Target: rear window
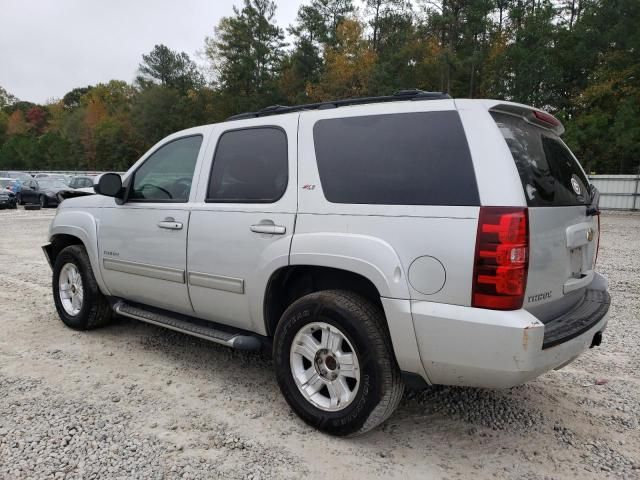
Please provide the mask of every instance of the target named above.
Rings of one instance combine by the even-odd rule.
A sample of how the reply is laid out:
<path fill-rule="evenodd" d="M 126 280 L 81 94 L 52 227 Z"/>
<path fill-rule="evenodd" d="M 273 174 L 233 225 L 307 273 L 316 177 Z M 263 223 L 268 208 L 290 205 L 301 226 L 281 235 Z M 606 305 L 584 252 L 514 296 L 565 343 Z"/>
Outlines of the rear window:
<path fill-rule="evenodd" d="M 531 124 L 520 117 L 498 112 L 491 113 L 508 145 L 517 167 L 529 206 L 536 207 L 586 205 L 589 201 L 589 182 L 580 166 L 568 148 L 556 134 Z"/>
<path fill-rule="evenodd" d="M 458 114 L 454 111 L 441 111 L 364 116 L 319 120 L 314 127 L 314 145 L 322 188 L 328 201 L 335 203 L 359 204 L 479 206 L 479 199 L 473 167 L 464 131 Z"/>

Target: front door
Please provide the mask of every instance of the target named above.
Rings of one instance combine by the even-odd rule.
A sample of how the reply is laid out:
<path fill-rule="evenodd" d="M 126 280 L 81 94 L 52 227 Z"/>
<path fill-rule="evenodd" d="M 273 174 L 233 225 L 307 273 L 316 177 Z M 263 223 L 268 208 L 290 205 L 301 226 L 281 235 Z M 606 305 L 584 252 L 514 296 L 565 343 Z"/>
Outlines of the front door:
<path fill-rule="evenodd" d="M 188 276 L 190 297 L 197 317 L 264 334 L 263 312 L 262 308 L 265 287 L 272 272 L 287 265 L 296 215 L 297 114 L 287 116 L 218 125 L 201 171 L 198 200 L 193 207 L 190 220 L 188 247 Z"/>
<path fill-rule="evenodd" d="M 184 137 L 172 138 L 151 153 L 126 182 L 128 192 L 122 204 L 115 202 L 112 206 L 103 209 L 99 226 L 99 255 L 103 278 L 111 295 L 133 301 L 186 314 L 193 313 L 186 285 L 186 241 L 188 232 L 190 199 L 195 168 L 203 140 L 203 135 L 191 135 Z"/>

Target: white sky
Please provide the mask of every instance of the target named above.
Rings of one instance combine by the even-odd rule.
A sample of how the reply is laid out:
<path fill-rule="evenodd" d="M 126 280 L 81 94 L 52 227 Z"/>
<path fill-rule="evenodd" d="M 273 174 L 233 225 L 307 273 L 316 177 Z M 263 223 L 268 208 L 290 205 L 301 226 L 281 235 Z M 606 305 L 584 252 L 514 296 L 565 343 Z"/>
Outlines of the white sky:
<path fill-rule="evenodd" d="M 242 6 L 242 0 L 16 0 L 0 0 L 0 85 L 20 99 L 40 103 L 60 97 L 74 88 L 115 79 L 133 82 L 142 54 L 151 51 L 154 45 L 162 43 L 174 50 L 184 51 L 197 61 L 196 53 L 204 48 L 204 37 L 213 35 L 214 27 L 222 17 L 232 15 L 232 5 Z M 300 1 L 292 0 L 276 0 L 277 6 L 276 18 L 279 26 L 284 29 L 294 21 Z"/>

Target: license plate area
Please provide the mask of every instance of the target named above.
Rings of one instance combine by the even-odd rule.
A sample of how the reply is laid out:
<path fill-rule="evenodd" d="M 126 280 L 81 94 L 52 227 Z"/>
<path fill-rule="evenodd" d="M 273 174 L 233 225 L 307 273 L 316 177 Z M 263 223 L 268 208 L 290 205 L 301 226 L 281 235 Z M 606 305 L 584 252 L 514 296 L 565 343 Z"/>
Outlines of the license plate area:
<path fill-rule="evenodd" d="M 585 276 L 584 272 L 585 268 L 584 263 L 584 253 L 582 247 L 575 248 L 569 249 L 570 255 L 570 262 L 571 278 L 581 278 Z"/>

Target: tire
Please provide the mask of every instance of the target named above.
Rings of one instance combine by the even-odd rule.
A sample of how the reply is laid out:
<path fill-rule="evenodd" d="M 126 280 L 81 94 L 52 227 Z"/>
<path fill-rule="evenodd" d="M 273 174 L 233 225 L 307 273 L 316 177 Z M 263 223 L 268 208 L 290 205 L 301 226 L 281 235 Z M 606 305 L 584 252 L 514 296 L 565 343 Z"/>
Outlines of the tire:
<path fill-rule="evenodd" d="M 338 436 L 359 435 L 376 427 L 391 415 L 401 400 L 404 387 L 381 309 L 363 297 L 352 292 L 340 290 L 327 290 L 305 295 L 289 306 L 282 316 L 275 334 L 273 354 L 277 380 L 284 397 L 292 409 L 308 424 L 324 432 Z M 322 341 L 327 330 L 329 339 L 343 337 L 332 362 L 334 370 L 328 370 L 331 353 L 323 360 L 326 350 L 316 350 L 314 363 L 300 356 L 298 347 L 291 349 L 295 345 L 301 345 L 301 338 L 308 342 L 308 335 L 312 335 L 321 346 L 327 343 Z M 341 395 L 332 395 L 326 385 L 317 390 L 319 376 L 321 382 L 334 384 L 336 380 L 332 377 L 326 378 L 327 372 L 334 375 L 339 372 L 338 380 L 343 382 L 341 389 L 331 388 L 333 392 L 344 392 L 344 406 L 336 405 L 333 399 Z M 360 372 L 357 382 L 341 377 L 343 366 Z M 318 390 L 309 397 L 308 390 L 298 386 L 303 375 L 314 376 L 315 380 L 309 380 L 304 384 L 313 391 Z M 360 367 L 356 368 L 339 363 L 350 350 L 356 357 L 350 364 Z M 327 407 L 327 395 L 330 399 Z"/>
<path fill-rule="evenodd" d="M 42 195 L 40 195 L 39 198 L 39 203 L 41 208 L 46 208 L 48 205 L 48 200 L 46 196 Z"/>
<path fill-rule="evenodd" d="M 53 293 L 56 309 L 63 323 L 70 328 L 77 330 L 89 330 L 109 324 L 113 317 L 113 312 L 106 298 L 100 291 L 96 282 L 88 256 L 84 247 L 79 245 L 72 245 L 64 249 L 58 254 L 54 263 L 52 281 Z M 64 283 L 66 273 L 74 268 L 78 272 L 81 281 L 80 285 L 83 293 L 81 302 L 77 312 L 70 312 L 68 303 L 65 309 L 64 301 L 60 293 L 61 285 L 61 275 Z"/>

